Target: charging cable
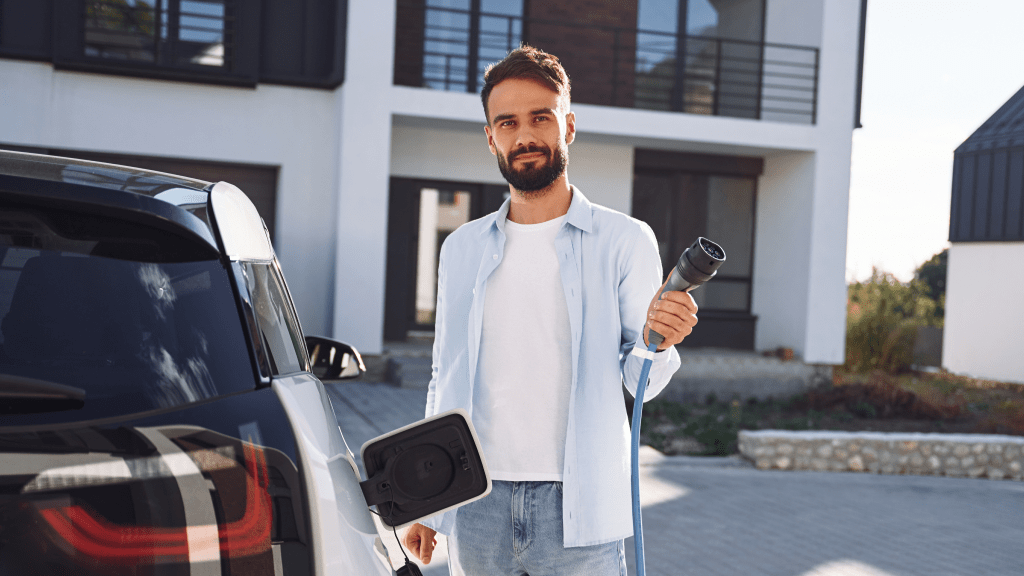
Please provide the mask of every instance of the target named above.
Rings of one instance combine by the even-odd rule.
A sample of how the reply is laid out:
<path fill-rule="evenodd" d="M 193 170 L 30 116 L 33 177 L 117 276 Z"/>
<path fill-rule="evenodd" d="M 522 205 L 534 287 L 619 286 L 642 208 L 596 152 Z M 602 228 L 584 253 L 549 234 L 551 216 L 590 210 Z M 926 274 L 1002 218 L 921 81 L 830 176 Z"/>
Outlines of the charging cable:
<path fill-rule="evenodd" d="M 370 512 L 386 520 L 391 527 L 400 549 L 405 559 L 405 564 L 396 570 L 396 576 L 423 576 L 418 566 L 410 560 L 398 535 L 392 520 L 392 515 L 395 507 L 393 487 L 388 483 L 387 487 L 390 491 L 391 498 L 388 502 L 389 506 L 387 516 L 370 508 Z"/>
<path fill-rule="evenodd" d="M 638 576 L 645 576 L 644 552 L 641 509 L 639 495 L 639 441 L 643 401 L 648 384 L 649 374 L 657 347 L 664 341 L 664 337 L 652 329 L 648 333 L 649 345 L 645 353 L 635 350 L 631 353 L 644 358 L 633 403 L 631 434 L 631 486 L 636 570 Z M 659 296 L 668 291 L 691 291 L 711 279 L 725 260 L 725 253 L 719 245 L 701 236 L 682 254 L 669 279 Z"/>

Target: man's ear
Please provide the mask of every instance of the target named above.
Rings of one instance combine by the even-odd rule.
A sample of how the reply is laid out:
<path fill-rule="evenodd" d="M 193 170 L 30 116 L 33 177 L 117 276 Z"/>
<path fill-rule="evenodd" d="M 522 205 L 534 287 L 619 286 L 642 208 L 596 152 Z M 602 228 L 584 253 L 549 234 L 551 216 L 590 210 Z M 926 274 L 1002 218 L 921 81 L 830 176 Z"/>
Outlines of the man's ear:
<path fill-rule="evenodd" d="M 570 144 L 574 141 L 575 135 L 575 117 L 574 112 L 568 112 L 566 115 L 566 133 L 565 138 L 566 144 Z"/>
<path fill-rule="evenodd" d="M 496 155 L 496 148 L 493 140 L 493 136 L 489 125 L 485 125 L 484 130 L 487 137 L 488 146 L 492 155 Z"/>

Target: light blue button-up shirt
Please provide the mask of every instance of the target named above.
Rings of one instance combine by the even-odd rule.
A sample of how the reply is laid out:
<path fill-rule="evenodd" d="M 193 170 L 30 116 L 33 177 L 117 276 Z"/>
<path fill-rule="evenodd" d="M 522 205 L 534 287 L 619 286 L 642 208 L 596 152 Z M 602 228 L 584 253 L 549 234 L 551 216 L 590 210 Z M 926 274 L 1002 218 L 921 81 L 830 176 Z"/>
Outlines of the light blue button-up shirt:
<path fill-rule="evenodd" d="M 648 225 L 621 213 L 591 203 L 574 187 L 571 205 L 555 241 L 563 290 L 568 308 L 571 335 L 572 375 L 563 469 L 563 512 L 564 542 L 567 547 L 594 545 L 618 540 L 632 535 L 629 450 L 630 433 L 621 392 L 622 378 L 634 395 L 643 359 L 629 353 L 636 346 L 645 351 L 642 333 L 649 302 L 662 284 L 662 271 L 655 236 Z M 459 407 L 473 415 L 474 386 L 487 384 L 476 381 L 487 279 L 501 263 L 506 236 L 504 228 L 510 204 L 507 199 L 498 211 L 462 226 L 446 239 L 440 252 L 432 375 L 426 402 L 426 417 Z M 681 364 L 677 351 L 671 348 L 655 355 L 645 402 L 661 391 Z M 443 534 L 451 534 L 457 509 L 423 522 Z M 530 362 L 530 358 L 508 357 L 507 362 Z"/>

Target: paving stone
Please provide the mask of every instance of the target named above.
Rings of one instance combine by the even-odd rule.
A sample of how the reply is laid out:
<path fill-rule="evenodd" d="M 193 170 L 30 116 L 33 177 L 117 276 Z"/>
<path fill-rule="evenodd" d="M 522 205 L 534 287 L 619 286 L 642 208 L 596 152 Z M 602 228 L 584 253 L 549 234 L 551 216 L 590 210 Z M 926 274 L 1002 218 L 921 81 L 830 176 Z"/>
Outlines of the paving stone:
<path fill-rule="evenodd" d="M 648 498 L 643 506 L 647 573 L 653 576 L 732 576 L 739 575 L 782 576 L 1019 576 L 1024 570 L 1024 485 L 1020 482 L 994 481 L 998 474 L 986 468 L 987 479 L 799 471 L 760 470 L 736 458 L 667 457 L 645 446 L 642 452 L 641 485 L 675 486 L 666 499 Z M 355 383 L 327 386 L 349 446 L 421 418 L 426 394 L 420 391 Z M 445 540 L 441 537 L 431 565 L 422 568 L 424 576 L 448 576 Z M 1021 477 L 1020 450 L 1004 450 L 1008 469 Z M 846 449 L 865 466 L 869 460 L 866 451 L 851 443 Z M 757 461 L 771 467 L 777 457 L 789 457 L 791 466 L 797 462 L 796 450 L 788 456 L 773 454 Z M 380 535 L 394 558 L 401 558 L 391 533 Z M 631 538 L 625 543 L 630 574 L 635 574 Z M 940 464 L 940 457 L 921 453 L 927 467 Z M 808 463 L 813 448 L 806 447 Z M 950 449 L 941 458 L 954 457 Z M 902 453 L 895 443 L 891 451 Z"/>

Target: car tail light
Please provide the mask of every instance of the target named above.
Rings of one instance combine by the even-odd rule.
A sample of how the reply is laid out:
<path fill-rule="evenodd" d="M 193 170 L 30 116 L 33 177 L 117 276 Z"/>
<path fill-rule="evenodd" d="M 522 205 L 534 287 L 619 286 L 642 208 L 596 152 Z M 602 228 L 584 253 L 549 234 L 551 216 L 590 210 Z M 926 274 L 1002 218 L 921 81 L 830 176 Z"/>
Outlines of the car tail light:
<path fill-rule="evenodd" d="M 131 564 L 198 562 L 217 559 L 216 549 L 229 559 L 253 556 L 271 551 L 272 508 L 266 457 L 262 449 L 247 442 L 243 444 L 245 470 L 245 512 L 240 518 L 213 526 L 156 527 L 119 525 L 108 520 L 85 506 L 41 502 L 37 503 L 38 513 L 49 526 L 54 544 L 68 552 L 83 554 L 104 563 Z"/>

